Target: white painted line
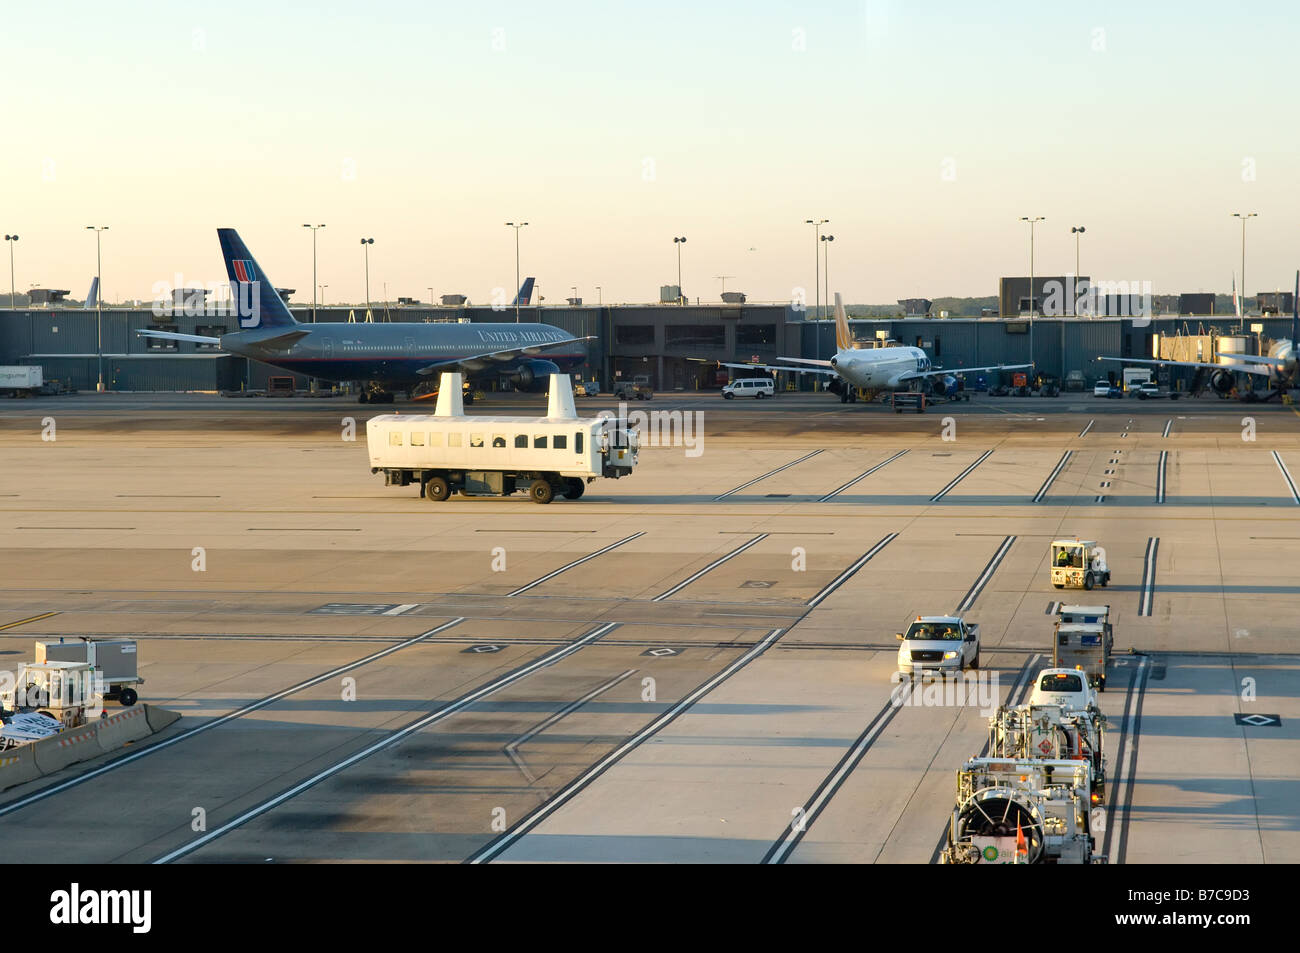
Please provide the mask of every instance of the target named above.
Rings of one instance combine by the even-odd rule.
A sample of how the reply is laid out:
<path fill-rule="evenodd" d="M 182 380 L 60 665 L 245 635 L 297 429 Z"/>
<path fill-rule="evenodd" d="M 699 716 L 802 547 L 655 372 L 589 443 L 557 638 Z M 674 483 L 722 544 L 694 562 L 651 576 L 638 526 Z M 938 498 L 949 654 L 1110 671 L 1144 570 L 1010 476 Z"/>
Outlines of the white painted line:
<path fill-rule="evenodd" d="M 914 691 L 915 682 L 910 680 L 896 699 L 891 698 L 872 720 L 828 776 L 804 805 L 798 820 L 786 826 L 780 838 L 761 860 L 762 864 L 782 864 L 802 839 L 803 835 L 838 791 L 847 777 L 858 765 L 868 750 Z"/>
<path fill-rule="evenodd" d="M 537 779 L 530 771 L 518 752 L 519 747 L 557 723 L 571 713 L 635 673 L 637 669 L 630 669 L 613 678 L 562 708 L 505 746 L 504 750 L 507 755 L 532 785 Z"/>
<path fill-rule="evenodd" d="M 1162 436 L 1164 438 L 1169 438 L 1173 422 L 1172 418 L 1167 421 Z"/>
<path fill-rule="evenodd" d="M 1165 503 L 1166 497 L 1166 482 L 1168 451 L 1160 451 L 1157 469 L 1156 503 L 1161 504 Z"/>
<path fill-rule="evenodd" d="M 1297 492 L 1297 487 L 1288 469 L 1279 454 L 1275 449 L 1271 453 L 1287 485 L 1295 504 L 1300 505 L 1300 492 Z"/>
<path fill-rule="evenodd" d="M 599 550 L 584 556 L 549 573 L 517 589 L 506 594 L 506 597 L 513 597 L 521 594 L 573 568 L 612 550 L 626 543 L 645 535 L 643 530 L 617 541 Z"/>
<path fill-rule="evenodd" d="M 817 502 L 824 502 L 828 501 L 865 478 L 907 453 L 907 449 L 897 453 L 866 471 L 835 490 L 820 498 Z"/>
<path fill-rule="evenodd" d="M 473 864 L 489 863 L 537 826 L 628 753 L 660 731 L 712 690 L 771 646 L 786 630 L 774 629 L 739 658 L 674 705 L 639 732 L 607 755 L 572 781 L 553 797 L 511 829 L 470 857 L 467 862 Z"/>
<path fill-rule="evenodd" d="M 399 605 L 380 614 L 387 616 L 395 616 L 403 614 L 417 607 L 420 604 L 402 604 L 404 605 Z"/>
<path fill-rule="evenodd" d="M 283 792 L 245 811 L 227 823 L 154 860 L 153 864 L 166 864 L 182 857 L 224 835 L 379 751 L 397 744 L 413 733 L 462 710 L 477 701 L 581 649 L 616 627 L 619 623 L 608 623 L 569 644 L 464 695 L 354 754 L 330 766 Z"/>
<path fill-rule="evenodd" d="M 933 503 L 937 502 L 943 498 L 977 467 L 994 452 L 993 448 L 986 451 L 939 492 L 930 498 L 929 502 Z"/>
<path fill-rule="evenodd" d="M 807 460 L 823 452 L 825 448 L 814 451 L 773 470 L 715 497 L 714 501 L 720 501 L 738 492 Z"/>
<path fill-rule="evenodd" d="M 1088 423 L 1078 435 L 1078 437 L 1083 437 L 1087 435 L 1093 427 L 1095 423 L 1095 417 L 1094 419 L 1090 419 Z"/>
<path fill-rule="evenodd" d="M 958 605 L 955 613 L 959 614 L 970 609 L 985 587 L 1014 543 L 1017 537 L 1013 535 L 1007 535 L 1000 546 L 970 589 Z"/>
<path fill-rule="evenodd" d="M 36 792 L 25 798 L 0 806 L 0 816 L 4 816 L 32 803 L 38 802 L 72 787 L 121 767 L 260 709 L 288 696 L 334 678 L 349 671 L 384 657 L 409 646 L 423 641 L 464 621 L 466 617 L 458 617 L 417 636 L 404 640 L 372 654 L 314 677 L 161 741 L 114 760 L 98 768 Z"/>
<path fill-rule="evenodd" d="M 723 564 L 769 536 L 766 532 L 755 537 L 711 563 L 691 576 L 662 593 L 654 597 L 651 602 L 659 602 L 665 600 L 700 578 L 712 570 Z"/>
<path fill-rule="evenodd" d="M 1150 537 L 1146 548 L 1139 605 L 1139 616 L 1151 616 L 1152 612 L 1156 573 L 1156 562 L 1158 551 L 1159 537 Z"/>
<path fill-rule="evenodd" d="M 826 586 L 809 600 L 805 605 L 809 608 L 813 608 L 830 595 L 899 535 L 895 532 L 888 534 Z"/>
<path fill-rule="evenodd" d="M 1072 455 L 1073 451 L 1066 450 L 1063 454 L 1055 468 L 1039 489 L 1032 502 L 1037 503 L 1042 502 L 1053 483 L 1066 466 Z"/>

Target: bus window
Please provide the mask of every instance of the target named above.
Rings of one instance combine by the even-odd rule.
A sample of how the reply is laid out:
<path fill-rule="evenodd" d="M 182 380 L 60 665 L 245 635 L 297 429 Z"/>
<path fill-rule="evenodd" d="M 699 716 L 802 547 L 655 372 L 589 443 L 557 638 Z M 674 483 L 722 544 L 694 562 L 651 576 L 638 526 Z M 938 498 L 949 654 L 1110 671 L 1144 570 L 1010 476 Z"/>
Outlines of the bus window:
<path fill-rule="evenodd" d="M 517 449 L 527 449 L 528 445 L 528 435 L 516 435 L 514 439 L 514 447 Z"/>
<path fill-rule="evenodd" d="M 533 440 L 533 445 L 534 449 L 547 449 L 547 437 L 544 435 L 534 435 Z"/>
<path fill-rule="evenodd" d="M 409 435 L 409 446 L 425 446 L 425 433 L 414 433 L 414 432 Z"/>
<path fill-rule="evenodd" d="M 575 453 L 579 454 L 583 453 L 584 442 L 583 437 L 584 436 L 582 431 L 575 432 L 575 442 L 574 447 Z"/>
<path fill-rule="evenodd" d="M 484 445 L 484 438 L 483 434 L 471 434 L 469 444 L 470 448 L 482 448 Z"/>
<path fill-rule="evenodd" d="M 448 434 L 448 439 L 447 443 L 448 447 L 462 447 L 463 434 L 454 432 Z"/>
<path fill-rule="evenodd" d="M 500 434 L 494 434 L 492 440 L 492 448 L 505 448 L 507 444 L 505 436 Z"/>
<path fill-rule="evenodd" d="M 552 446 L 555 449 L 567 449 L 567 435 L 554 435 Z"/>
<path fill-rule="evenodd" d="M 390 446 L 403 446 L 402 434 L 399 432 L 390 432 L 389 437 L 389 442 Z"/>

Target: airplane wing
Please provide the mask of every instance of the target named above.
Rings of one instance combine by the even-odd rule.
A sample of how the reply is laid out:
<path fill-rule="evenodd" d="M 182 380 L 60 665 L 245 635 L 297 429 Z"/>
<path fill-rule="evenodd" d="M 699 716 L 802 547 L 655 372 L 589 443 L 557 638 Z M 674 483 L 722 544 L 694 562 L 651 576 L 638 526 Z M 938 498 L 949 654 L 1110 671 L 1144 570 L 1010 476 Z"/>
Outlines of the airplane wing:
<path fill-rule="evenodd" d="M 137 335 L 144 337 L 209 344 L 219 344 L 221 338 L 172 332 L 137 330 Z"/>
<path fill-rule="evenodd" d="M 788 362 L 828 368 L 832 367 L 830 361 L 798 358 L 781 356 L 779 360 Z"/>
<path fill-rule="evenodd" d="M 539 355 L 543 356 L 547 350 L 566 345 L 593 340 L 597 336 L 588 336 L 541 344 L 517 347 L 456 358 L 428 365 L 419 369 L 417 373 L 423 376 L 459 369 L 467 373 L 478 373 L 488 368 L 493 364 L 503 364 L 520 357 Z"/>
<path fill-rule="evenodd" d="M 1031 367 L 1030 363 L 1019 364 L 972 367 L 944 368 L 920 372 L 914 372 L 900 376 L 899 380 L 903 381 L 918 380 L 931 376 L 963 374 L 983 371 L 1008 370 Z"/>
<path fill-rule="evenodd" d="M 744 369 L 781 371 L 791 373 L 814 373 L 838 376 L 836 371 L 830 367 L 828 362 L 813 362 L 808 362 L 826 366 L 797 367 L 763 364 L 746 364 L 719 362 L 717 366 Z"/>
<path fill-rule="evenodd" d="M 1100 357 L 1099 360 L 1116 361 L 1124 363 L 1140 364 L 1163 365 L 1178 367 L 1187 367 L 1206 368 L 1261 375 L 1269 375 L 1270 372 L 1267 367 L 1259 367 L 1239 365 L 1227 365 L 1219 363 L 1193 362 L 1169 360 L 1143 359 L 1108 357 Z"/>

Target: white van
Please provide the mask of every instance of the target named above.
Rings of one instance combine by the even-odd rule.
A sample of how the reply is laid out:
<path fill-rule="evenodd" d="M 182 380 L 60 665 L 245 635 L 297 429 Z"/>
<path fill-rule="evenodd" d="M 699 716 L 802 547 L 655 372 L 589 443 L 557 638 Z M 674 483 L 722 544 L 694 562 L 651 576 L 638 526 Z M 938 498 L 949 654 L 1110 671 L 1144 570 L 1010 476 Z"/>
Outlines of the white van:
<path fill-rule="evenodd" d="M 736 379 L 723 386 L 721 395 L 728 400 L 738 397 L 752 397 L 758 399 L 774 396 L 775 392 L 774 382 L 769 378 L 759 378 L 755 379 Z"/>

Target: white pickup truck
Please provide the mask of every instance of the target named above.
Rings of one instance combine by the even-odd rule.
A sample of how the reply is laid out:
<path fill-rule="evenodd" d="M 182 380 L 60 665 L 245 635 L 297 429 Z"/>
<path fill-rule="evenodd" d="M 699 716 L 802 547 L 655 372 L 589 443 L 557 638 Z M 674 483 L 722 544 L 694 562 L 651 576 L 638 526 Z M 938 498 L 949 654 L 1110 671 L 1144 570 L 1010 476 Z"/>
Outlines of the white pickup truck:
<path fill-rule="evenodd" d="M 898 671 L 914 678 L 928 674 L 959 674 L 966 669 L 978 669 L 980 664 L 979 624 L 966 622 L 958 616 L 917 616 L 905 632 L 896 633 L 896 638 L 901 641 L 897 659 Z"/>

